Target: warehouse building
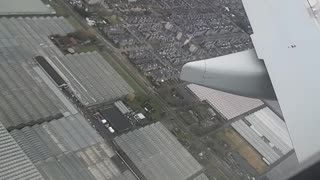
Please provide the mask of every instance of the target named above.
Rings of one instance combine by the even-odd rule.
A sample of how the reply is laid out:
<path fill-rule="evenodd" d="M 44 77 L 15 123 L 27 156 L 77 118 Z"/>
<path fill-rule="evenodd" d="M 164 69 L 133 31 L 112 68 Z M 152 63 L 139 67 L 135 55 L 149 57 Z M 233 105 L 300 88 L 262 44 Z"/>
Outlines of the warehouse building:
<path fill-rule="evenodd" d="M 91 180 L 116 179 L 123 179 L 134 180 L 136 179 L 132 173 L 128 170 L 121 172 L 117 166 L 113 162 L 111 158 L 116 155 L 111 148 L 80 114 L 77 114 L 66 117 L 30 127 L 25 127 L 20 130 L 14 130 L 10 132 L 12 136 L 30 159 L 36 166 L 45 179 Z"/>
<path fill-rule="evenodd" d="M 50 80 L 46 82 L 45 78 L 48 79 L 35 64 L 34 57 L 40 54 L 44 55 L 56 55 L 63 54 L 53 44 L 48 38 L 48 35 L 53 33 L 66 34 L 74 30 L 72 26 L 63 18 L 59 17 L 47 17 L 49 18 L 39 17 L 29 18 L 0 18 L 0 79 L 1 83 L 0 98 L 0 120 L 7 129 L 11 130 L 15 128 L 21 128 L 26 125 L 32 125 L 39 122 L 48 121 L 66 114 L 67 112 L 76 113 L 76 111 L 55 85 L 50 86 Z"/>
<path fill-rule="evenodd" d="M 193 180 L 209 180 L 209 178 L 203 173 L 201 173 L 201 174 L 194 178 Z"/>
<path fill-rule="evenodd" d="M 115 143 L 123 150 L 130 159 L 148 180 L 161 180 L 165 179 L 184 180 L 189 178 L 194 175 L 202 169 L 201 165 L 195 160 L 192 156 L 179 142 L 160 122 L 155 123 L 147 126 L 119 136 L 114 139 Z"/>
<path fill-rule="evenodd" d="M 244 138 L 262 155 L 263 159 L 268 165 L 272 164 L 291 151 L 293 147 L 284 121 L 276 115 L 273 111 L 268 108 L 264 108 L 252 114 L 247 116 L 243 119 L 235 122 L 230 125 Z"/>
<path fill-rule="evenodd" d="M 113 100 L 119 99 L 128 95 L 129 94 L 134 92 L 133 90 L 115 70 L 106 61 L 99 53 L 95 52 L 86 52 L 88 53 L 73 54 L 69 54 L 63 57 L 57 58 L 53 58 L 52 61 L 57 68 L 65 75 L 67 81 L 77 97 L 84 105 L 89 106 L 99 104 L 105 102 L 109 102 Z"/>
<path fill-rule="evenodd" d="M 117 101 L 115 102 L 114 103 L 115 107 L 124 115 L 129 113 L 133 111 L 131 110 L 121 101 Z"/>
<path fill-rule="evenodd" d="M 54 14 L 56 13 L 55 10 L 48 5 L 46 5 L 40 0 L 22 0 L 24 1 L 18 0 L 1 0 L 0 9 L 0 15 L 11 15 L 9 16 L 16 15 L 37 15 Z"/>
<path fill-rule="evenodd" d="M 50 120 L 71 114 L 76 114 L 77 110 L 70 103 L 53 82 L 54 81 L 47 71 L 34 60 L 35 56 L 43 56 L 56 72 L 74 90 L 76 95 L 81 99 L 84 104 L 89 105 L 119 98 L 124 96 L 133 90 L 97 52 L 85 53 L 65 56 L 53 43 L 47 36 L 58 34 L 63 36 L 76 30 L 62 17 L 26 17 L 12 18 L 1 17 L 0 22 L 0 79 L 2 84 L 0 94 L 0 121 L 10 130 Z M 77 66 L 73 63 L 81 63 L 83 68 Z"/>
<path fill-rule="evenodd" d="M 1 168 L 0 175 L 0 179 L 6 180 L 9 179 L 23 179 L 38 180 L 42 180 L 43 178 L 39 172 L 30 160 L 15 141 L 11 136 L 10 134 L 0 122 L 0 170 Z"/>
<path fill-rule="evenodd" d="M 0 47 L 0 78 L 1 84 L 0 89 L 0 118 L 5 127 L 9 129 L 26 125 L 41 121 L 49 120 L 62 116 L 61 112 L 54 102 L 60 103 L 56 101 L 56 97 L 51 91 L 47 85 L 42 81 L 35 81 L 36 78 L 41 79 L 33 72 L 31 67 L 23 66 L 23 64 L 19 62 L 17 58 L 11 56 L 10 52 L 5 52 L 6 56 L 3 55 Z"/>
<path fill-rule="evenodd" d="M 217 111 L 221 116 L 227 120 L 229 120 L 239 116 L 259 107 L 263 106 L 264 104 L 261 100 L 245 97 L 240 96 L 227 93 L 212 89 L 197 85 L 193 84 L 189 84 L 191 85 L 187 85 L 187 87 L 190 91 L 192 93 L 201 101 L 205 101 Z"/>
<path fill-rule="evenodd" d="M 43 179 L 66 180 L 106 180 L 110 179 L 125 180 L 135 180 L 136 178 L 132 172 L 127 169 L 119 168 L 112 159 L 117 159 L 116 154 L 111 148 L 75 108 L 59 89 L 60 86 L 66 83 L 83 99 L 84 104 L 93 104 L 120 98 L 133 91 L 116 72 L 97 52 L 76 54 L 65 56 L 48 37 L 52 35 L 59 35 L 64 36 L 76 30 L 62 17 L 51 16 L 47 17 L 14 17 L 18 15 L 51 14 L 49 6 L 45 6 L 40 0 L 26 0 L 22 1 L 12 0 L 2 0 L 0 8 L 0 15 L 9 15 L 0 17 L 0 154 L 0 179 L 8 180 L 12 179 L 24 179 L 39 180 Z M 84 94 L 78 87 L 87 89 L 92 94 Z M 65 66 L 71 65 L 70 69 L 57 68 L 61 64 Z M 10 130 L 10 134 L 6 129 Z"/>
<path fill-rule="evenodd" d="M 12 32 L 11 30 L 3 31 L 4 24 L 0 25 L 0 75 L 1 87 L 0 94 L 0 117 L 1 121 L 6 128 L 10 129 L 39 122 L 56 118 L 62 115 L 62 113 L 66 111 L 66 108 L 58 101 L 56 96 L 33 69 L 31 64 L 28 64 L 28 58 L 24 48 L 19 47 L 19 41 L 22 39 L 15 39 L 9 38 Z"/>

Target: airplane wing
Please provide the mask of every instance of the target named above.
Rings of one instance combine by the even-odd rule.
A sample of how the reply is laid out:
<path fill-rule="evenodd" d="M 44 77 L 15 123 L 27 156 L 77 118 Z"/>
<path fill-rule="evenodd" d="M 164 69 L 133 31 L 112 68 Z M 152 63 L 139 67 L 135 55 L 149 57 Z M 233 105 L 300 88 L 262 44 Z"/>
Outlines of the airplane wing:
<path fill-rule="evenodd" d="M 314 0 L 310 3 L 305 0 L 242 0 L 253 30 L 252 40 L 255 48 L 255 53 L 251 52 L 239 53 L 211 59 L 198 62 L 187 63 L 182 70 L 181 79 L 225 91 L 241 95 L 274 99 L 269 87 L 273 87 L 287 125 L 288 130 L 299 161 L 302 162 L 316 154 L 320 149 L 320 133 L 319 129 L 320 125 L 320 84 L 320 60 L 318 60 L 320 49 L 320 29 L 318 28 L 316 11 L 309 11 L 316 7 L 318 0 Z M 239 86 L 239 83 L 250 83 L 250 79 L 252 84 L 247 86 Z M 272 85 L 268 85 L 268 76 L 271 79 Z M 237 59 L 239 60 L 238 65 L 232 63 Z M 228 59 L 224 64 L 217 62 Z M 265 91 L 260 87 L 266 87 Z"/>
<path fill-rule="evenodd" d="M 215 89 L 239 95 L 246 96 L 254 98 L 276 99 L 271 82 L 266 69 L 263 61 L 258 59 L 257 55 L 254 49 L 227 55 L 204 60 L 192 62 L 185 64 L 180 75 L 180 79 L 187 81 L 197 84 L 206 86 Z"/>

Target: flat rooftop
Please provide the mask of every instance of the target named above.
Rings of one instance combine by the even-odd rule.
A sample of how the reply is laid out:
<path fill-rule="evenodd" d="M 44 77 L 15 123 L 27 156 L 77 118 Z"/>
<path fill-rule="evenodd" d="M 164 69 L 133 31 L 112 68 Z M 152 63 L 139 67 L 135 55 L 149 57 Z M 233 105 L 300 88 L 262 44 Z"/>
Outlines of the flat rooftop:
<path fill-rule="evenodd" d="M 270 163 L 272 164 L 288 153 L 293 149 L 291 141 L 285 123 L 272 111 L 267 107 L 254 113 L 247 116 L 241 120 L 235 122 L 230 125 L 245 139 Z"/>
<path fill-rule="evenodd" d="M 128 129 L 132 127 L 132 125 L 130 123 L 122 114 L 116 107 L 112 107 L 112 108 L 101 110 L 100 111 L 100 112 L 104 118 L 106 118 L 111 125 L 116 131 L 121 132 Z"/>
<path fill-rule="evenodd" d="M 37 15 L 54 14 L 56 13 L 54 9 L 49 6 L 44 4 L 41 0 L 1 0 L 0 3 L 0 15 Z"/>
<path fill-rule="evenodd" d="M 16 141 L 23 151 L 34 164 L 43 176 L 47 179 L 89 180 L 106 179 L 121 179 L 136 180 L 133 174 L 128 170 L 121 171 L 114 163 L 111 159 L 116 156 L 116 155 L 109 145 L 102 138 L 90 125 L 84 117 L 80 113 L 48 122 L 31 126 L 25 127 L 19 130 L 14 130 L 10 132 L 12 137 Z"/>
<path fill-rule="evenodd" d="M 117 137 L 114 140 L 118 146 L 122 149 L 141 172 L 148 180 L 165 180 L 163 179 L 185 180 L 191 177 L 197 173 L 202 170 L 202 167 L 196 160 L 181 144 L 170 132 L 170 131 L 166 129 L 162 123 L 158 122 L 133 131 L 132 131 Z"/>
<path fill-rule="evenodd" d="M 217 111 L 218 111 L 220 115 L 224 117 L 227 120 L 229 120 L 239 116 L 250 111 L 263 105 L 264 104 L 261 100 L 257 99 L 249 98 L 227 93 L 220 91 L 201 86 L 195 84 L 191 84 L 186 87 L 196 96 L 197 96 L 200 101 L 205 101 Z"/>
<path fill-rule="evenodd" d="M 68 84 L 74 92 L 77 97 L 84 105 L 89 106 L 111 101 L 122 98 L 131 93 L 134 93 L 134 91 L 130 86 L 113 68 L 98 52 L 95 51 L 93 52 L 70 54 L 56 58 L 51 58 L 52 63 L 54 64 L 56 68 L 55 70 L 62 73 L 65 77 Z"/>
<path fill-rule="evenodd" d="M 60 34 L 64 35 L 75 30 L 63 17 L 53 17 L 13 18 L 15 17 L 8 18 L 2 17 L 0 20 L 0 81 L 2 82 L 0 96 L 0 120 L 7 129 L 21 128 L 26 125 L 30 125 L 60 117 L 64 113 L 68 111 L 65 105 L 60 101 L 58 96 L 38 72 L 36 69 L 34 57 L 39 55 L 52 56 L 62 53 L 51 42 L 48 37 L 50 34 Z M 58 90 L 60 94 L 62 93 Z"/>

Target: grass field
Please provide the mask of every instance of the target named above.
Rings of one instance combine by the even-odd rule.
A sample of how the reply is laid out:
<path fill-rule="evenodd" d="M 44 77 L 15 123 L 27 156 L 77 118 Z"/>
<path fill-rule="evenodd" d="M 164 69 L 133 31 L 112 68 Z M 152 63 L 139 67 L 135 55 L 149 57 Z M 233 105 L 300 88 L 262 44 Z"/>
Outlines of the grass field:
<path fill-rule="evenodd" d="M 250 165 L 256 169 L 259 174 L 261 174 L 265 172 L 268 168 L 268 167 L 264 162 L 262 159 L 261 155 L 236 132 L 236 131 L 231 128 L 227 128 L 220 132 L 216 135 L 221 139 L 222 139 L 229 143 L 231 149 L 235 151 L 238 151 L 241 155 L 243 157 L 247 160 Z"/>

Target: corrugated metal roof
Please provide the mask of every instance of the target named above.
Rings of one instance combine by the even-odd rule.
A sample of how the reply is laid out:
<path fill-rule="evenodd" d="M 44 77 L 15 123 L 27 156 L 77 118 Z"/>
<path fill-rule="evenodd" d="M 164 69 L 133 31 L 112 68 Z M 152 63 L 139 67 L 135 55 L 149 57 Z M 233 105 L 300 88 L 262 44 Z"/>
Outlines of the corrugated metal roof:
<path fill-rule="evenodd" d="M 9 58 L 4 57 L 0 55 L 1 62 L 0 63 L 0 78 L 2 82 L 1 89 L 1 94 L 0 109 L 5 112 L 2 113 L 3 117 L 0 118 L 4 124 L 7 128 L 11 127 L 15 127 L 23 124 L 27 124 L 34 120 L 38 120 L 42 118 L 50 118 L 54 117 L 60 113 L 59 109 L 58 109 L 44 92 L 45 91 L 51 91 L 41 82 L 37 82 L 33 79 L 37 76 L 30 76 L 29 72 L 24 69 L 21 64 L 14 62 L 10 62 Z"/>
<path fill-rule="evenodd" d="M 109 101 L 120 98 L 134 91 L 111 66 L 105 61 L 101 55 L 96 52 L 83 53 L 65 56 L 53 43 L 47 36 L 54 34 L 65 35 L 75 30 L 63 17 L 29 17 L 23 18 L 0 18 L 0 59 L 3 60 L 0 64 L 0 80 L 4 83 L 1 87 L 0 108 L 0 118 L 6 127 L 14 128 L 18 127 L 21 128 L 25 124 L 32 124 L 31 120 L 49 120 L 64 113 L 70 112 L 75 115 L 76 111 L 70 104 L 57 88 L 53 86 L 51 81 L 39 67 L 34 64 L 33 57 L 41 55 L 46 58 L 53 67 L 61 76 L 67 80 L 72 89 L 83 104 L 91 105 Z"/>
<path fill-rule="evenodd" d="M 65 117 L 62 118 L 58 120 L 54 120 L 48 123 L 48 128 L 44 128 L 44 130 L 51 138 L 55 140 L 55 143 L 60 144 L 62 145 L 61 150 L 64 151 L 76 151 L 80 149 L 88 147 L 95 144 L 100 143 L 104 141 L 101 136 L 100 137 L 97 133 L 82 116 L 78 114 L 79 115 L 72 115 L 65 118 Z"/>
<path fill-rule="evenodd" d="M 18 0 L 1 0 L 0 3 L 0 15 L 26 15 L 30 14 L 34 15 L 39 14 L 55 14 L 55 12 L 50 6 L 46 5 L 40 0 L 22 0 L 24 1 Z"/>
<path fill-rule="evenodd" d="M 130 171 L 125 173 L 121 173 L 117 166 L 111 161 L 111 157 L 115 156 L 114 152 L 108 144 L 106 144 L 102 138 L 89 124 L 80 114 L 76 114 L 57 120 L 30 127 L 26 127 L 20 130 L 13 130 L 11 134 L 23 150 L 36 166 L 46 179 L 67 179 L 76 180 L 81 179 L 85 180 L 96 179 L 119 179 L 127 177 L 131 179 L 136 179 Z"/>
<path fill-rule="evenodd" d="M 48 159 L 45 161 L 38 162 L 36 165 L 39 170 L 43 176 L 47 179 L 59 179 L 63 180 L 67 179 L 74 180 L 94 180 L 94 178 L 88 170 L 86 166 L 79 160 L 75 154 L 71 153 L 66 153 L 68 154 L 62 154 L 54 158 Z"/>
<path fill-rule="evenodd" d="M 131 112 L 125 104 L 121 101 L 118 101 L 114 103 L 114 104 L 122 114 L 126 114 Z"/>
<path fill-rule="evenodd" d="M 262 134 L 273 144 L 282 151 L 283 154 L 285 154 L 292 150 L 293 148 L 287 128 L 284 122 L 275 114 L 268 108 L 264 108 L 246 117 L 245 118 Z"/>
<path fill-rule="evenodd" d="M 83 127 L 75 126 L 73 122 L 71 125 L 71 118 L 63 118 L 56 120 L 40 125 L 36 125 L 32 127 L 26 127 L 20 130 L 15 130 L 11 131 L 12 136 L 15 138 L 18 143 L 26 153 L 31 160 L 35 163 L 39 161 L 45 160 L 56 155 L 58 155 L 64 152 L 65 153 L 72 151 L 78 150 L 81 148 L 78 141 L 80 140 L 82 144 L 82 148 L 90 146 L 90 144 L 86 144 L 81 135 L 78 131 L 83 131 L 84 129 Z M 82 120 L 76 119 L 78 125 Z M 73 143 L 77 144 L 76 148 L 73 148 Z M 43 132 L 40 134 L 36 133 L 39 131 Z M 54 126 L 57 124 L 61 125 L 63 126 Z M 47 147 L 51 147 L 50 149 Z"/>
<path fill-rule="evenodd" d="M 92 105 L 97 104 L 102 102 L 106 102 L 123 97 L 129 94 L 134 92 L 133 90 L 113 68 L 106 61 L 99 53 L 95 52 L 86 52 L 88 53 L 72 54 L 74 55 L 69 54 L 66 56 L 59 59 L 54 58 L 52 61 L 56 66 L 66 77 L 69 82 L 71 87 L 81 102 L 86 105 Z"/>
<path fill-rule="evenodd" d="M 12 130 L 11 134 L 33 163 L 34 162 L 38 162 L 38 161 L 46 159 L 52 156 L 52 155 L 48 147 L 42 142 L 40 138 L 33 129 L 29 127 L 26 127 L 20 130 Z"/>
<path fill-rule="evenodd" d="M 17 18 L 0 18 L 0 120 L 4 122 L 6 127 L 19 127 L 24 124 L 28 125 L 38 123 L 42 124 L 11 131 L 12 135 L 24 151 L 20 150 L 16 161 L 7 162 L 7 154 L 0 155 L 0 164 L 3 159 L 1 166 L 6 165 L 10 166 L 1 168 L 0 179 L 10 179 L 7 177 L 16 176 L 29 178 L 41 176 L 23 152 L 30 158 L 45 177 L 53 179 L 78 179 L 89 180 L 99 176 L 103 179 L 119 179 L 127 177 L 131 179 L 135 179 L 131 172 L 126 171 L 123 175 L 110 158 L 116 154 L 112 150 L 89 124 L 84 117 L 75 110 L 71 110 L 70 102 L 62 101 L 63 94 L 53 87 L 51 80 L 47 78 L 32 58 L 39 55 L 48 58 L 49 63 L 57 62 L 61 59 L 70 59 L 71 71 L 79 72 L 76 78 L 82 78 L 81 83 L 86 84 L 82 81 L 89 80 L 87 87 L 90 91 L 86 98 L 95 97 L 99 102 L 121 97 L 126 93 L 134 91 L 97 52 L 76 54 L 72 56 L 65 56 L 51 41 L 48 36 L 54 34 L 64 35 L 75 30 L 63 17 L 21 17 Z M 65 117 L 47 122 L 43 122 L 44 118 L 53 119 L 57 113 L 64 113 Z M 80 59 L 81 67 L 74 63 L 76 57 Z M 0 152 L 2 144 L 8 143 L 4 139 L 0 144 Z M 70 85 L 82 87 L 77 82 Z M 16 172 L 6 171 L 16 167 Z M 58 69 L 58 73 L 64 75 L 56 66 L 52 66 Z M 65 112 L 72 112 L 68 117 Z M 12 155 L 11 159 L 15 159 L 15 154 Z M 10 143 L 15 142 L 11 137 Z M 25 169 L 21 170 L 22 163 Z M 98 87 L 95 90 L 92 86 Z M 32 120 L 40 120 L 35 122 Z"/>
<path fill-rule="evenodd" d="M 225 118 L 229 120 L 247 112 L 258 107 L 263 105 L 263 102 L 261 100 L 250 98 L 240 96 L 227 93 L 208 88 L 201 86 L 193 84 L 189 84 L 191 85 L 187 85 L 191 92 L 195 94 L 200 100 L 201 101 L 206 101 L 214 108 Z"/>
<path fill-rule="evenodd" d="M 273 163 L 281 157 L 288 153 L 293 149 L 287 129 L 285 123 L 272 111 L 267 107 L 252 114 L 245 117 L 244 121 L 240 120 L 231 124 L 233 128 L 249 142 L 255 149 L 271 163 Z"/>
<path fill-rule="evenodd" d="M 201 165 L 195 160 L 192 156 L 178 141 L 160 122 L 150 125 L 117 137 L 114 140 L 128 156 L 147 179 L 154 180 L 173 179 L 177 180 L 181 179 L 186 179 L 188 178 L 202 169 Z"/>
<path fill-rule="evenodd" d="M 0 179 L 8 180 L 11 179 L 29 179 L 38 180 L 43 179 L 39 172 L 26 155 L 21 149 L 15 141 L 1 123 L 0 124 Z"/>
<path fill-rule="evenodd" d="M 277 154 L 273 148 L 268 144 L 262 140 L 262 138 L 249 127 L 246 123 L 241 120 L 235 121 L 237 122 L 232 123 L 232 127 L 243 137 L 263 156 L 264 157 L 272 164 L 273 163 L 281 157 L 281 155 Z"/>
<path fill-rule="evenodd" d="M 209 178 L 203 173 L 201 173 L 201 174 L 193 179 L 194 180 L 209 180 Z"/>
<path fill-rule="evenodd" d="M 1 92 L 0 103 L 0 118 L 6 128 L 22 127 L 24 125 L 35 124 L 31 121 L 49 120 L 69 110 L 65 107 L 40 76 L 33 68 L 34 64 L 33 57 L 40 54 L 57 55 L 63 55 L 58 48 L 48 39 L 48 35 L 54 32 L 65 34 L 74 30 L 70 24 L 63 18 L 59 17 L 50 17 L 48 18 L 38 17 L 28 18 L 0 18 L 0 60 L 1 58 L 0 67 Z"/>

